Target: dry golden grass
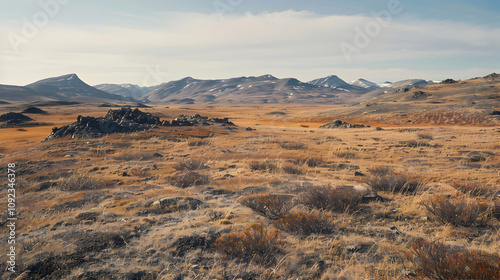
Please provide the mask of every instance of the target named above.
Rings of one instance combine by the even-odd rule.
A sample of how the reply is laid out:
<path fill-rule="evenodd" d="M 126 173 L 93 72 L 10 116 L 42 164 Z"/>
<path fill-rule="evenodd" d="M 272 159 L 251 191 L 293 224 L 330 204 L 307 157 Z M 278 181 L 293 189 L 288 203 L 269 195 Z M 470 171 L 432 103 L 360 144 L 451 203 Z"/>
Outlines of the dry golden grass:
<path fill-rule="evenodd" d="M 457 227 L 442 223 L 426 209 L 425 202 L 435 196 L 450 197 L 454 201 L 464 193 L 493 212 L 498 188 L 500 162 L 499 127 L 488 121 L 473 118 L 465 122 L 484 125 L 475 127 L 449 121 L 457 126 L 441 126 L 449 116 L 430 112 L 421 118 L 435 118 L 440 125 L 407 122 L 395 113 L 368 115 L 351 115 L 353 109 L 339 106 L 264 105 L 260 106 L 216 105 L 175 105 L 168 108 L 159 105 L 145 111 L 171 116 L 199 113 L 211 117 L 230 117 L 240 127 L 234 133 L 218 127 L 163 127 L 150 132 L 107 136 L 101 139 L 78 140 L 66 139 L 40 143 L 51 132 L 51 126 L 1 130 L 0 166 L 12 161 L 17 163 L 19 211 L 21 227 L 17 230 L 24 248 L 18 257 L 28 266 L 43 262 L 48 264 L 46 272 L 58 278 L 91 278 L 100 272 L 103 278 L 168 279 L 335 279 L 405 279 L 404 274 L 419 273 L 419 264 L 411 261 L 405 253 L 410 252 L 415 241 L 437 239 L 454 248 L 491 253 L 500 250 L 499 220 L 490 215 L 483 221 Z M 256 222 L 273 235 L 280 228 L 278 247 L 243 249 L 214 240 L 233 234 L 239 243 L 259 235 L 246 236 L 244 230 Z M 86 105 L 72 108 L 44 108 L 51 114 L 36 120 L 61 125 L 76 120 L 76 109 L 81 115 L 103 116 L 108 109 Z M 363 186 L 378 192 L 384 201 L 360 203 L 358 194 L 348 189 L 313 191 L 329 186 Z M 370 128 L 330 130 L 317 127 L 338 117 L 347 122 L 369 124 Z M 273 208 L 255 200 L 254 210 L 237 202 L 244 199 L 264 197 L 271 193 L 287 199 L 273 202 Z M 403 190 L 414 179 L 426 187 L 410 194 Z M 300 203 L 332 212 L 324 213 L 313 212 Z M 391 172 L 371 174 L 378 167 L 390 167 Z M 72 241 L 96 239 L 89 247 Z M 298 197 L 313 193 L 314 200 L 308 203 Z M 418 121 L 418 109 L 407 113 L 408 117 Z M 401 186 L 388 183 L 400 181 L 390 176 L 401 176 L 405 181 Z M 274 111 L 287 111 L 287 116 L 268 115 Z M 328 220 L 314 219 L 311 215 L 328 215 Z M 479 153 L 478 161 L 470 160 L 470 152 Z M 4 238 L 8 230 L 1 226 L 0 235 Z M 170 211 L 158 211 L 167 203 Z M 7 193 L 1 192 L 0 200 L 6 200 Z M 314 201 L 328 203 L 315 206 Z M 268 213 L 273 222 L 261 213 Z M 244 130 L 249 126 L 257 130 Z"/>

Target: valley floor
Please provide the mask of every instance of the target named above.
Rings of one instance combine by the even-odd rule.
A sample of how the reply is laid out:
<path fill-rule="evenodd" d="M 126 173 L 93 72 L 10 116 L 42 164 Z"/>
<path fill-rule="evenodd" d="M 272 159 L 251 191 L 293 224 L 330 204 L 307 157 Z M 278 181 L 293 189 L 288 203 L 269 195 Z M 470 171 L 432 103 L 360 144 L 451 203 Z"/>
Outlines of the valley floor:
<path fill-rule="evenodd" d="M 500 277 L 499 251 L 500 127 L 497 120 L 473 123 L 447 122 L 436 115 L 436 122 L 407 122 L 419 116 L 378 115 L 348 116 L 342 106 L 311 105 L 213 106 L 190 105 L 160 106 L 141 110 L 169 120 L 183 114 L 230 118 L 238 127 L 161 127 L 148 132 L 112 135 L 97 139 L 64 139 L 42 142 L 53 127 L 71 123 L 79 115 L 99 117 L 109 109 L 90 104 L 43 108 L 49 115 L 31 116 L 40 126 L 0 129 L 0 164 L 3 170 L 2 185 L 8 185 L 6 171 L 9 163 L 16 164 L 16 214 L 18 218 L 16 232 L 16 274 L 6 272 L 7 261 L 0 262 L 1 279 L 13 279 L 22 273 L 28 279 L 407 279 L 412 276 L 435 279 L 424 273 L 433 269 L 432 250 L 439 250 L 444 260 L 453 255 L 468 256 L 473 252 L 481 252 L 459 260 L 480 263 L 492 269 L 492 277 Z M 8 192 L 3 187 L 0 196 L 2 210 L 0 235 L 6 241 L 10 233 L 6 225 Z M 351 123 L 362 123 L 371 127 L 349 129 L 323 129 L 318 127 L 339 118 Z M 2 242 L 2 253 L 7 251 L 7 242 Z M 323 198 L 331 202 L 325 206 L 320 203 Z M 452 218 L 445 211 L 457 211 Z M 371 199 L 375 192 L 379 197 Z"/>

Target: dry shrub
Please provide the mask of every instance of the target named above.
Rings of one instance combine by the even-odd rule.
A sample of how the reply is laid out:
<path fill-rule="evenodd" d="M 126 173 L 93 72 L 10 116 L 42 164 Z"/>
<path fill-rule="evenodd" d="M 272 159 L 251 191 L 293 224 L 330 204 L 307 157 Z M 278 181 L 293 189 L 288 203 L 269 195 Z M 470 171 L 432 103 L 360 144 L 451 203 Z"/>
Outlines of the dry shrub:
<path fill-rule="evenodd" d="M 392 169 L 388 167 L 376 167 L 368 169 L 370 175 L 365 179 L 365 183 L 372 187 L 373 191 L 383 191 L 397 193 L 414 193 L 421 189 L 424 184 L 422 177 L 411 174 L 406 174 L 402 172 L 397 172 Z"/>
<path fill-rule="evenodd" d="M 321 210 L 332 211 L 337 212 L 354 211 L 362 201 L 363 194 L 357 191 L 351 186 L 343 186 L 335 188 L 328 186 L 316 186 L 308 189 L 306 193 L 301 195 L 301 200 L 304 205 Z"/>
<path fill-rule="evenodd" d="M 200 174 L 196 172 L 191 171 L 186 173 L 170 178 L 172 185 L 173 185 L 180 188 L 185 188 L 193 186 L 204 185 L 208 184 L 209 182 L 209 177 L 206 175 Z"/>
<path fill-rule="evenodd" d="M 256 260 L 260 261 L 264 264 L 270 264 L 276 260 L 276 255 L 282 251 L 283 242 L 281 240 L 279 231 L 275 229 L 267 229 L 261 222 L 256 224 L 253 224 L 246 228 L 243 233 L 230 233 L 217 238 L 214 244 L 215 248 L 229 258 L 235 258 L 245 260 L 245 261 Z"/>
<path fill-rule="evenodd" d="M 275 226 L 281 230 L 301 235 L 322 234 L 328 234 L 332 232 L 333 228 L 330 218 L 326 215 L 319 213 L 290 213 L 285 215 L 281 218 L 274 221 Z"/>
<path fill-rule="evenodd" d="M 284 149 L 291 150 L 298 150 L 306 148 L 304 147 L 306 146 L 302 143 L 296 142 L 291 142 L 285 141 L 287 142 L 279 142 L 279 146 Z"/>
<path fill-rule="evenodd" d="M 297 165 L 306 165 L 310 167 L 317 167 L 323 164 L 324 162 L 322 158 L 321 157 L 317 157 L 301 156 L 302 157 L 298 157 L 291 160 L 291 162 Z"/>
<path fill-rule="evenodd" d="M 339 151 L 335 151 L 334 153 L 337 157 L 347 159 L 352 159 L 356 158 L 356 153 L 350 151 L 342 150 L 337 150 Z"/>
<path fill-rule="evenodd" d="M 293 164 L 284 164 L 282 167 L 282 169 L 285 173 L 295 175 L 300 175 L 305 173 L 301 167 Z"/>
<path fill-rule="evenodd" d="M 192 171 L 202 169 L 204 169 L 208 167 L 202 162 L 198 160 L 192 159 L 187 159 L 177 162 L 173 167 L 174 169 L 178 171 L 182 171 L 187 170 Z"/>
<path fill-rule="evenodd" d="M 100 189 L 111 185 L 110 183 L 94 177 L 87 174 L 76 174 L 64 179 L 59 182 L 58 188 L 63 191 L 78 191 L 91 190 Z"/>
<path fill-rule="evenodd" d="M 432 140 L 434 139 L 432 135 L 428 134 L 419 134 L 417 135 L 419 138 L 420 139 Z"/>
<path fill-rule="evenodd" d="M 413 256 L 412 261 L 416 268 L 417 275 L 419 279 L 436 279 L 440 280 L 477 279 L 500 279 L 500 257 L 496 254 L 489 254 L 467 250 L 460 252 L 459 250 L 451 248 L 439 242 L 433 242 L 417 241 L 412 247 Z"/>
<path fill-rule="evenodd" d="M 133 152 L 129 151 L 125 151 L 117 155 L 113 156 L 113 159 L 123 161 L 137 161 L 150 160 L 155 158 L 156 157 L 154 153 L 148 152 L 141 152 L 135 151 Z"/>
<path fill-rule="evenodd" d="M 193 147 L 197 147 L 207 145 L 211 144 L 209 143 L 211 142 L 203 139 L 192 138 L 189 138 L 187 142 L 188 146 Z"/>
<path fill-rule="evenodd" d="M 465 198 L 454 200 L 440 196 L 435 196 L 421 203 L 428 212 L 436 217 L 436 219 L 445 224 L 450 224 L 454 226 L 462 226 L 467 227 L 477 222 L 481 225 L 485 224 L 489 218 L 491 213 L 491 208 L 485 203 L 479 202 L 475 200 Z"/>
<path fill-rule="evenodd" d="M 275 163 L 274 163 L 268 160 L 266 160 L 262 162 L 257 161 L 253 161 L 249 163 L 249 165 L 250 169 L 254 171 L 257 170 L 271 172 L 275 172 L 280 169 L 278 167 Z"/>
<path fill-rule="evenodd" d="M 295 206 L 292 200 L 293 196 L 289 195 L 269 194 L 256 194 L 243 197 L 238 200 L 239 203 L 250 208 L 259 214 L 272 220 L 278 219 L 283 217 L 289 210 Z"/>
<path fill-rule="evenodd" d="M 452 187 L 461 192 L 468 195 L 475 196 L 490 196 L 494 195 L 499 191 L 496 189 L 492 186 L 488 186 L 480 183 L 480 182 L 468 180 L 464 180 L 466 181 L 453 181 L 452 183 Z"/>

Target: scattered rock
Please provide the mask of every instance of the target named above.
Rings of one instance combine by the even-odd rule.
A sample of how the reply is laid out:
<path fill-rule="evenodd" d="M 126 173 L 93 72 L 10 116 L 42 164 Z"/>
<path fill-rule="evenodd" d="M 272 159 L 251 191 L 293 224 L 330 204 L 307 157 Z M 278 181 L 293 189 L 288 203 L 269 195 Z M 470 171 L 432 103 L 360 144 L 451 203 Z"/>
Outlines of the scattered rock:
<path fill-rule="evenodd" d="M 189 251 L 198 249 L 205 250 L 212 248 L 216 240 L 220 235 L 219 233 L 216 233 L 212 230 L 206 234 L 206 236 L 195 234 L 191 236 L 187 236 L 181 237 L 172 245 L 176 247 L 174 255 L 178 257 L 182 257 Z"/>
<path fill-rule="evenodd" d="M 154 155 L 152 156 L 156 157 L 160 157 L 160 158 L 164 157 L 162 154 L 158 153 L 154 153 Z"/>
<path fill-rule="evenodd" d="M 246 131 L 252 131 L 257 130 L 250 127 L 248 127 L 247 126 Z"/>
<path fill-rule="evenodd" d="M 479 162 L 484 161 L 487 159 L 479 152 L 475 151 L 467 154 L 467 161 L 470 162 Z"/>
<path fill-rule="evenodd" d="M 344 122 L 340 120 L 336 120 L 332 122 L 321 126 L 319 127 L 321 128 L 325 128 L 329 129 L 338 128 L 361 128 L 370 127 L 360 124 L 351 124 Z"/>
<path fill-rule="evenodd" d="M 181 115 L 177 118 L 176 119 L 171 121 L 169 125 L 172 126 L 207 126 L 215 124 L 220 124 L 224 126 L 236 126 L 231 122 L 230 122 L 228 118 L 213 118 L 209 119 L 208 117 L 204 117 L 198 114 L 192 116 L 186 115 Z"/>
<path fill-rule="evenodd" d="M 30 106 L 23 110 L 21 113 L 28 114 L 37 114 L 46 115 L 49 114 L 45 111 L 39 108 L 32 106 Z"/>
<path fill-rule="evenodd" d="M 151 201 L 153 200 L 142 202 L 141 205 L 131 205 L 126 209 L 131 209 L 137 207 L 146 207 L 150 209 L 141 210 L 135 214 L 141 216 L 146 216 L 150 214 L 158 214 L 156 215 L 171 213 L 180 211 L 195 210 L 199 208 L 204 203 L 200 200 L 195 198 L 189 197 L 169 197 L 167 198 L 163 198 L 155 201 Z"/>
<path fill-rule="evenodd" d="M 364 173 L 357 171 L 355 172 L 355 176 L 362 176 L 362 177 L 366 176 Z"/>
<path fill-rule="evenodd" d="M 500 115 L 500 111 L 496 111 L 496 110 L 492 112 L 491 115 Z"/>
<path fill-rule="evenodd" d="M 414 91 L 413 94 L 412 98 L 415 99 L 424 99 L 428 97 L 430 95 L 425 92 L 421 91 Z"/>

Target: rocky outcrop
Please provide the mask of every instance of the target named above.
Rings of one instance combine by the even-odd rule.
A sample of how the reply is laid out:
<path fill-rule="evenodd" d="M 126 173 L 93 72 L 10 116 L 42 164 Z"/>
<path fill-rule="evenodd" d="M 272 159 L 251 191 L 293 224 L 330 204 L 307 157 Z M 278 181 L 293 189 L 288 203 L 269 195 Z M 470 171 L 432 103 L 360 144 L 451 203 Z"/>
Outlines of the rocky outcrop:
<path fill-rule="evenodd" d="M 149 130 L 159 126 L 206 126 L 219 124 L 225 126 L 235 126 L 228 118 L 213 118 L 203 117 L 198 114 L 192 116 L 182 115 L 171 121 L 167 120 L 163 121 L 149 113 L 142 112 L 138 109 L 132 109 L 129 107 L 123 107 L 118 110 L 109 110 L 105 116 L 99 118 L 78 116 L 77 121 L 72 124 L 64 126 L 60 128 L 54 127 L 51 134 L 43 141 L 47 141 L 59 138 L 69 137 L 78 139 L 93 138 L 98 138 L 108 134 L 119 133 L 129 133 Z"/>
<path fill-rule="evenodd" d="M 137 109 L 132 110 L 130 107 L 124 107 L 119 110 L 109 110 L 107 114 L 103 117 L 98 118 L 78 116 L 77 121 L 72 124 L 58 128 L 59 127 L 54 127 L 51 134 L 43 141 L 52 140 L 58 138 L 63 138 L 69 136 L 76 139 L 95 138 L 102 137 L 107 134 L 120 133 L 128 133 L 149 130 L 161 124 L 159 118 L 153 116 L 149 113 L 142 112 Z"/>
<path fill-rule="evenodd" d="M 424 99 L 428 97 L 429 95 L 428 93 L 421 91 L 414 91 L 413 94 L 412 98 L 415 99 Z"/>
<path fill-rule="evenodd" d="M 207 126 L 215 124 L 218 124 L 230 126 L 234 126 L 235 125 L 231 122 L 230 122 L 228 118 L 212 118 L 204 117 L 198 114 L 192 116 L 186 115 L 180 115 L 177 119 L 173 120 L 170 122 L 170 126 Z"/>
<path fill-rule="evenodd" d="M 321 126 L 319 127 L 322 128 L 330 129 L 337 128 L 361 128 L 370 127 L 360 124 L 352 124 L 344 122 L 340 120 L 336 120 L 332 122 Z"/>
<path fill-rule="evenodd" d="M 20 113 L 9 112 L 0 116 L 0 122 L 4 122 L 4 123 L 0 125 L 0 128 L 6 128 L 15 126 L 15 125 L 31 121 L 33 121 L 33 119 Z"/>

